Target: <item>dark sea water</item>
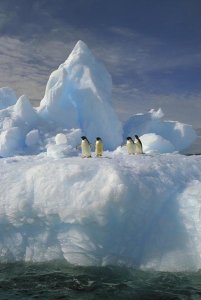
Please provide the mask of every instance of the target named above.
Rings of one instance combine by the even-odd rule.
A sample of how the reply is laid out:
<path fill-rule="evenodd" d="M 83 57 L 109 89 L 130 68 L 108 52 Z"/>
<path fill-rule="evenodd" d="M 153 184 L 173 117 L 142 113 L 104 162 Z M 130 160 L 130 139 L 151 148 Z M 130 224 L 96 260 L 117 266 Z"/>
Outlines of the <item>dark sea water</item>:
<path fill-rule="evenodd" d="M 147 272 L 123 267 L 74 267 L 62 262 L 53 262 L 55 263 L 26 264 L 22 263 L 4 264 L 0 265 L 0 300 L 15 299 L 79 299 L 94 299 L 98 300 L 117 299 L 170 299 L 201 299 L 201 272 L 187 273 L 182 272 L 178 273 L 156 272 L 152 271 Z"/>

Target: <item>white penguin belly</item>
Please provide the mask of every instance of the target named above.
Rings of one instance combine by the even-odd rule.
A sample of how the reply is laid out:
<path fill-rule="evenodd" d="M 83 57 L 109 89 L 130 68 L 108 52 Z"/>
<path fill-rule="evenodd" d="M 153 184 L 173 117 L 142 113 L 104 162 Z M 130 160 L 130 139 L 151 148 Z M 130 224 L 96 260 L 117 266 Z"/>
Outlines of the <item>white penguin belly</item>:
<path fill-rule="evenodd" d="M 135 154 L 135 146 L 133 142 L 128 141 L 127 144 L 127 150 L 129 154 Z"/>
<path fill-rule="evenodd" d="M 82 156 L 85 157 L 90 157 L 91 155 L 91 151 L 89 143 L 86 141 L 82 141 L 81 145 L 82 151 Z"/>
<path fill-rule="evenodd" d="M 103 144 L 102 143 L 98 141 L 97 143 L 96 141 L 96 151 L 95 151 L 97 156 L 102 156 L 103 152 Z"/>

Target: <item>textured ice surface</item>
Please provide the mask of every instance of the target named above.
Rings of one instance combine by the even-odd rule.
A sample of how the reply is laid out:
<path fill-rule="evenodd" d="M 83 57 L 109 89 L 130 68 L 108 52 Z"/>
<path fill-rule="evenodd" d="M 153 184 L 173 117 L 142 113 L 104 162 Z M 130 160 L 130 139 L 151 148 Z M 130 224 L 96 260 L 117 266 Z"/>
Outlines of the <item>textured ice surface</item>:
<path fill-rule="evenodd" d="M 148 133 L 150 134 L 145 134 L 140 137 L 141 140 L 143 145 L 143 149 L 144 153 L 171 153 L 175 151 L 176 151 L 172 143 L 158 135 L 154 133 Z"/>
<path fill-rule="evenodd" d="M 52 120 L 58 126 L 69 129 L 74 128 L 80 128 L 87 137 L 91 140 L 95 140 L 98 135 L 104 140 L 105 148 L 110 150 L 115 148 L 122 143 L 122 129 L 121 124 L 117 117 L 116 113 L 113 109 L 111 101 L 112 83 L 111 77 L 104 66 L 99 62 L 95 58 L 84 42 L 79 41 L 66 61 L 55 71 L 51 74 L 47 85 L 45 95 L 40 106 L 40 114 L 46 119 Z"/>
<path fill-rule="evenodd" d="M 31 147 L 37 147 L 40 143 L 39 133 L 37 129 L 34 130 L 34 129 L 30 131 L 29 131 L 27 135 L 26 136 L 25 142 L 26 146 Z"/>
<path fill-rule="evenodd" d="M 201 242 L 200 238 L 201 232 L 200 214 L 201 208 L 201 159 L 197 156 L 188 157 L 180 155 L 167 154 L 154 156 L 143 155 L 133 156 L 106 152 L 102 158 L 83 159 L 79 157 L 64 158 L 55 160 L 41 155 L 37 156 L 0 159 L 0 174 L 1 178 L 0 197 L 0 261 L 41 261 L 62 258 L 73 264 L 88 265 L 123 264 L 144 268 L 173 271 L 177 270 L 193 270 L 201 268 Z"/>
<path fill-rule="evenodd" d="M 186 148 L 192 144 L 196 138 L 196 134 L 194 130 L 191 125 L 184 124 L 176 121 L 169 121 L 161 119 L 164 117 L 162 110 L 160 109 L 157 111 L 153 109 L 147 113 L 143 114 L 137 114 L 131 117 L 125 122 L 124 127 L 124 137 L 129 136 L 133 136 L 136 134 L 140 136 L 147 134 L 153 133 L 159 136 L 167 141 L 173 145 L 174 149 L 178 151 L 182 150 Z M 167 148 L 165 152 L 171 152 L 168 143 Z M 165 149 L 164 144 L 163 145 L 161 153 L 163 153 Z M 157 147 L 156 143 L 153 150 Z M 160 152 L 160 147 L 158 147 L 158 151 Z M 152 142 L 153 145 L 153 139 Z"/>
<path fill-rule="evenodd" d="M 28 98 L 23 95 L 18 100 L 15 105 L 10 106 L 4 109 L 0 110 L 0 156 L 5 156 L 3 157 L 12 156 L 21 153 L 23 153 L 23 149 L 25 149 L 26 141 L 26 136 L 30 130 L 38 124 L 38 116 L 36 112 L 30 103 Z"/>

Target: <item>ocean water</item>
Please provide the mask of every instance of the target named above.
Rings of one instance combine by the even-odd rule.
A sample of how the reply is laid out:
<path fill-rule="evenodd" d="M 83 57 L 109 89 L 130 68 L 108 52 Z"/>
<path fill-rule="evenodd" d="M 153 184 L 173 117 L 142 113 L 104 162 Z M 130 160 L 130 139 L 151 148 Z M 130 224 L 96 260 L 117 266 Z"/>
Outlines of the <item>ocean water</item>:
<path fill-rule="evenodd" d="M 93 299 L 98 300 L 117 299 L 143 299 L 201 299 L 201 271 L 197 272 L 179 273 L 173 273 L 150 271 L 143 271 L 130 268 L 120 267 L 74 267 L 64 262 L 53 262 L 49 263 L 22 263 L 0 264 L 0 300 L 17 299 L 46 299 L 50 300 L 65 299 L 85 299 L 89 300 Z"/>

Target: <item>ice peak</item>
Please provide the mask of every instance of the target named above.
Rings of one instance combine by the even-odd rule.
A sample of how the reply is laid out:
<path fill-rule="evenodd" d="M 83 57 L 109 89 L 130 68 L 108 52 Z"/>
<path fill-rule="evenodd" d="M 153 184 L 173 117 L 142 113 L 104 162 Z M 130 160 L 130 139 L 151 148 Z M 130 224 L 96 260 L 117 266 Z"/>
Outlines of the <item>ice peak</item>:
<path fill-rule="evenodd" d="M 104 147 L 108 150 L 115 149 L 118 145 L 122 143 L 122 126 L 112 106 L 111 98 L 112 88 L 112 81 L 110 75 L 102 63 L 97 60 L 96 58 L 84 42 L 80 40 L 76 44 L 70 55 L 64 63 L 60 65 L 58 70 L 54 71 L 51 75 L 47 85 L 45 95 L 40 106 L 40 112 L 43 117 L 50 119 L 63 128 L 67 129 L 78 128 L 87 135 L 90 140 L 94 140 L 99 135 L 104 141 Z"/>
<path fill-rule="evenodd" d="M 25 109 L 25 111 L 30 110 L 28 111 L 32 110 L 33 110 L 33 109 L 27 96 L 26 95 L 22 95 L 17 101 L 15 105 L 15 111 L 23 115 L 24 111 Z"/>
<path fill-rule="evenodd" d="M 82 62 L 87 60 L 88 61 L 94 60 L 94 56 L 93 55 L 88 47 L 83 41 L 79 40 L 76 44 L 71 53 L 67 59 L 65 63 L 66 64 L 71 63 L 73 61 L 82 60 Z"/>
<path fill-rule="evenodd" d="M 164 115 L 164 114 L 161 108 L 157 109 L 159 110 L 152 109 L 148 112 L 151 114 L 152 119 L 161 119 Z"/>
<path fill-rule="evenodd" d="M 16 116 L 17 116 L 30 124 L 34 123 L 37 119 L 37 115 L 29 100 L 27 96 L 23 95 L 17 100 L 17 101 L 14 107 L 14 109 Z"/>
<path fill-rule="evenodd" d="M 79 40 L 76 44 L 72 52 L 75 52 L 73 51 L 78 52 L 84 52 L 89 51 L 89 49 L 87 45 L 81 40 Z"/>

